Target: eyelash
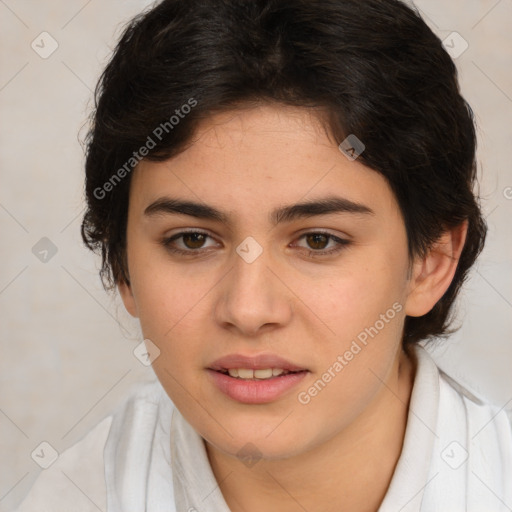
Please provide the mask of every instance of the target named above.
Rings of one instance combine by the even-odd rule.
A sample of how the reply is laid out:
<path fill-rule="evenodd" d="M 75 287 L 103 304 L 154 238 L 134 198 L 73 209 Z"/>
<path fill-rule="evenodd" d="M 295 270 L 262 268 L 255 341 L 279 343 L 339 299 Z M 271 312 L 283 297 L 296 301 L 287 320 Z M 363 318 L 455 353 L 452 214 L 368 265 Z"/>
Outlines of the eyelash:
<path fill-rule="evenodd" d="M 336 254 L 340 252 L 351 243 L 349 240 L 339 238 L 330 233 L 323 231 L 312 231 L 302 234 L 299 238 L 299 240 L 309 235 L 325 235 L 328 239 L 328 243 L 332 241 L 336 242 L 337 246 L 329 250 L 308 250 L 307 255 L 312 258 L 317 257 L 327 257 Z M 178 233 L 170 237 L 164 238 L 161 242 L 164 247 L 170 252 L 176 254 L 191 257 L 200 255 L 201 248 L 196 250 L 193 249 L 185 250 L 174 247 L 170 244 L 176 240 L 181 238 L 185 235 L 197 233 L 212 238 L 208 233 L 202 231 L 191 230 Z"/>

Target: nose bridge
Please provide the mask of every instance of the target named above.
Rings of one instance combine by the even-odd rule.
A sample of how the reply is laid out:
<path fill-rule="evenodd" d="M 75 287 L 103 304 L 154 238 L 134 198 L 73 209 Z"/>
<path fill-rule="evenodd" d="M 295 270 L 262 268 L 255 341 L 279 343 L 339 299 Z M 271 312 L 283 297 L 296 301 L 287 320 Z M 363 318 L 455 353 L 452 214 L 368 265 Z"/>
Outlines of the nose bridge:
<path fill-rule="evenodd" d="M 235 259 L 232 275 L 232 281 L 231 286 L 234 296 L 248 297 L 262 299 L 267 299 L 271 292 L 269 280 L 271 273 L 268 268 L 269 263 L 267 255 L 262 254 L 253 261 L 248 261 L 238 255 Z"/>
<path fill-rule="evenodd" d="M 241 331 L 254 334 L 263 326 L 269 324 L 279 325 L 288 322 L 290 315 L 290 302 L 286 294 L 286 288 L 281 286 L 271 270 L 272 262 L 269 253 L 253 239 L 247 239 L 237 247 L 233 260 L 233 266 L 223 282 L 223 289 L 216 310 L 217 320 L 224 325 L 229 324 L 235 326 Z"/>

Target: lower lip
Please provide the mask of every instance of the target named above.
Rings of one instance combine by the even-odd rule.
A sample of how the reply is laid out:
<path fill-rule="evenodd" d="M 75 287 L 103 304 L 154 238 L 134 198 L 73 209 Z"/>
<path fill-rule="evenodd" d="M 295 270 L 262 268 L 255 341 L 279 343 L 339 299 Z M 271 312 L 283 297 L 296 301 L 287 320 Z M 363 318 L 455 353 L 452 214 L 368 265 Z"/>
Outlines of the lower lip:
<path fill-rule="evenodd" d="M 211 376 L 216 386 L 225 394 L 232 399 L 242 403 L 251 404 L 259 404 L 272 402 L 280 397 L 295 386 L 302 381 L 308 372 L 304 371 L 270 378 L 263 380 L 245 380 L 231 377 L 228 375 L 209 369 L 207 371 Z"/>

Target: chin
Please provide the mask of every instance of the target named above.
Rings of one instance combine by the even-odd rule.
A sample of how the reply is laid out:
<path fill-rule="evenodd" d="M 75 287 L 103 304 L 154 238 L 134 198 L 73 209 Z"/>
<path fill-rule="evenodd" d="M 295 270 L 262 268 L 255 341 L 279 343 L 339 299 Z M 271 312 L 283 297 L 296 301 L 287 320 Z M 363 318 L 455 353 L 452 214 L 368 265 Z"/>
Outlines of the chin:
<path fill-rule="evenodd" d="M 208 443 L 212 445 L 218 450 L 226 454 L 238 459 L 243 463 L 249 466 L 253 465 L 259 461 L 266 460 L 266 461 L 283 460 L 295 456 L 305 450 L 292 440 L 277 439 L 273 441 L 259 437 L 242 436 L 235 439 L 225 440 L 220 443 L 213 443 L 208 440 Z"/>

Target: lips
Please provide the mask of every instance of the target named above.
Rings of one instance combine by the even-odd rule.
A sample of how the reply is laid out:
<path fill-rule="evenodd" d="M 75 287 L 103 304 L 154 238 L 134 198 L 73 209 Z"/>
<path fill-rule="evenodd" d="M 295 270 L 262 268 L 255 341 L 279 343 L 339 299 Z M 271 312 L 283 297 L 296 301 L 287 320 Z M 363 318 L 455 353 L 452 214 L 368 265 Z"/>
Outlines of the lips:
<path fill-rule="evenodd" d="M 309 370 L 278 356 L 271 354 L 262 354 L 255 356 L 246 356 L 238 354 L 233 354 L 216 360 L 206 369 L 216 388 L 232 400 L 246 404 L 263 404 L 273 402 L 286 395 L 302 381 L 309 372 Z M 273 374 L 268 374 L 271 369 Z"/>
<path fill-rule="evenodd" d="M 285 370 L 291 372 L 307 371 L 307 368 L 302 367 L 276 355 L 270 354 L 262 354 L 254 356 L 246 356 L 239 354 L 231 354 L 214 361 L 208 368 L 215 371 L 225 372 L 231 369 L 235 369 L 242 368 L 256 370 L 262 370 L 270 368 L 276 368 Z"/>

